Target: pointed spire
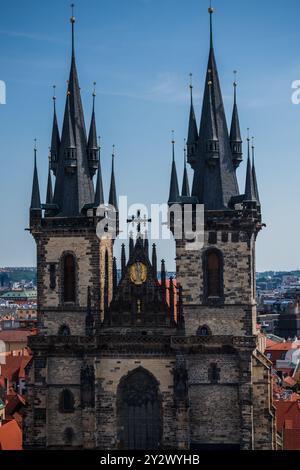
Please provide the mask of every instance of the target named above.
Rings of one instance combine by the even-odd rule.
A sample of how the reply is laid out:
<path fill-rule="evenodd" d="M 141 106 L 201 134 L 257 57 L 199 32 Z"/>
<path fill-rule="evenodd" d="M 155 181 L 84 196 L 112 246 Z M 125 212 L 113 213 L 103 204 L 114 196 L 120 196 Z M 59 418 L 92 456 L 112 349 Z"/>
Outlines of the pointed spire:
<path fill-rule="evenodd" d="M 256 174 L 255 161 L 255 150 L 254 141 L 254 137 L 252 137 L 252 173 L 254 189 L 255 198 L 259 205 L 260 203 L 259 191 Z"/>
<path fill-rule="evenodd" d="M 148 233 L 146 230 L 144 238 L 144 250 L 147 258 L 149 258 L 149 244 Z"/>
<path fill-rule="evenodd" d="M 54 84 L 53 88 L 54 92 L 53 93 L 53 123 L 52 127 L 51 148 L 51 168 L 54 174 L 55 176 L 57 171 L 59 153 L 60 145 L 60 135 L 58 125 L 56 109 L 56 87 Z"/>
<path fill-rule="evenodd" d="M 93 177 L 95 173 L 98 168 L 98 153 L 97 132 L 96 125 L 95 110 L 96 86 L 96 82 L 94 82 L 94 90 L 92 95 L 93 97 L 93 104 L 91 121 L 89 134 L 88 141 L 88 156 L 90 172 L 91 176 Z"/>
<path fill-rule="evenodd" d="M 187 166 L 186 147 L 186 143 L 184 146 L 184 172 L 183 176 L 182 193 L 182 197 L 190 197 L 190 192 L 189 181 L 187 171 Z"/>
<path fill-rule="evenodd" d="M 188 151 L 188 159 L 191 164 L 195 163 L 195 158 L 196 158 L 198 138 L 199 138 L 198 133 L 197 125 L 194 108 L 193 101 L 193 91 L 192 76 L 192 72 L 190 75 L 190 93 L 191 97 L 190 110 L 189 122 L 188 135 L 187 145 Z"/>
<path fill-rule="evenodd" d="M 49 156 L 49 163 L 48 176 L 47 187 L 46 200 L 46 204 L 52 204 L 53 196 L 52 180 L 51 175 L 51 167 L 50 169 L 51 163 L 51 153 Z"/>
<path fill-rule="evenodd" d="M 179 187 L 177 173 L 175 158 L 175 148 L 174 131 L 172 131 L 173 136 L 172 141 L 172 164 L 171 179 L 170 184 L 169 201 L 168 199 L 169 204 L 178 202 L 180 195 L 179 191 Z"/>
<path fill-rule="evenodd" d="M 248 150 L 247 171 L 246 176 L 245 199 L 245 202 L 248 202 L 255 201 L 255 196 L 253 180 L 250 153 L 250 145 L 249 128 L 248 131 L 248 136 L 247 140 Z"/>
<path fill-rule="evenodd" d="M 156 244 L 153 244 L 152 249 L 152 270 L 154 278 L 157 279 L 157 259 Z"/>
<path fill-rule="evenodd" d="M 118 208 L 117 195 L 116 189 L 115 178 L 114 166 L 115 156 L 115 147 L 113 144 L 112 163 L 111 182 L 110 186 L 109 199 L 109 204 L 115 208 L 117 212 Z"/>
<path fill-rule="evenodd" d="M 129 260 L 132 256 L 134 251 L 134 243 L 133 234 L 134 233 L 130 232 L 129 245 Z"/>
<path fill-rule="evenodd" d="M 38 175 L 37 166 L 37 151 L 36 140 L 35 138 L 34 155 L 34 169 L 33 176 L 32 193 L 30 209 L 32 211 L 39 210 L 40 212 L 41 208 L 41 203 L 39 185 Z"/>
<path fill-rule="evenodd" d="M 53 202 L 59 208 L 57 215 L 66 217 L 82 215 L 82 209 L 88 205 L 93 205 L 95 197 L 93 181 L 90 171 L 88 159 L 86 130 L 78 77 L 75 58 L 75 19 L 72 4 L 72 15 L 71 19 L 72 31 L 72 53 L 70 74 L 68 84 L 68 91 L 66 103 L 64 123 L 59 154 L 57 171 Z"/>
<path fill-rule="evenodd" d="M 230 143 L 232 154 L 234 168 L 238 168 L 242 160 L 242 143 L 239 120 L 237 104 L 237 83 L 236 76 L 237 72 L 234 70 L 234 76 L 235 76 L 233 85 L 234 87 L 234 103 L 232 117 L 230 136 Z"/>
<path fill-rule="evenodd" d="M 65 158 L 68 159 L 70 155 L 68 151 L 71 149 L 75 149 L 76 145 L 74 135 L 72 120 L 71 116 L 70 99 L 70 92 L 68 89 L 67 94 L 67 99 L 65 112 L 64 119 L 62 134 L 62 142 L 66 151 L 65 152 Z"/>
<path fill-rule="evenodd" d="M 125 275 L 126 267 L 126 257 L 125 244 L 122 244 L 121 253 L 121 265 L 122 279 Z"/>
<path fill-rule="evenodd" d="M 207 118 L 208 118 L 207 123 L 207 133 L 206 148 L 206 152 L 208 157 L 209 163 L 215 164 L 215 163 L 219 158 L 219 141 L 217 131 L 215 116 L 215 112 L 213 104 L 212 88 L 213 88 L 212 74 L 212 70 L 210 68 L 208 71 L 208 85 L 209 107 L 209 112 Z"/>
<path fill-rule="evenodd" d="M 197 154 L 197 164 L 193 167 L 194 173 L 192 196 L 198 199 L 198 202 L 205 205 L 206 210 L 220 210 L 228 207 L 232 197 L 239 195 L 239 191 L 236 173 L 233 165 L 226 118 L 218 72 L 215 57 L 212 30 L 212 18 L 213 10 L 211 5 L 209 10 L 210 18 L 210 46 L 203 102 Z"/>
<path fill-rule="evenodd" d="M 100 136 L 97 138 L 99 139 L 98 152 L 98 170 L 96 186 L 95 199 L 95 207 L 99 207 L 99 206 L 104 204 L 104 194 L 102 177 L 101 160 L 101 145 Z"/>
<path fill-rule="evenodd" d="M 117 273 L 117 262 L 115 256 L 113 259 L 113 293 L 114 297 L 117 291 L 118 282 Z"/>

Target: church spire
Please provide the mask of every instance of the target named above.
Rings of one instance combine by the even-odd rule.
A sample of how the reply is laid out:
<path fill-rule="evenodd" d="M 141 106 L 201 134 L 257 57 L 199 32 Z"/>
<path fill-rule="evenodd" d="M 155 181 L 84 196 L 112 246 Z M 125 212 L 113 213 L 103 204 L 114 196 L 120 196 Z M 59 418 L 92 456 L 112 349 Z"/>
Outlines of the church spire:
<path fill-rule="evenodd" d="M 227 125 L 219 78 L 215 57 L 212 27 L 212 15 L 214 11 L 211 5 L 209 9 L 210 21 L 210 42 L 209 55 L 203 100 L 197 155 L 197 163 L 194 169 L 194 175 L 192 196 L 197 198 L 200 204 L 204 204 L 207 210 L 219 210 L 228 207 L 232 197 L 239 195 L 236 173 L 233 164 Z"/>
<path fill-rule="evenodd" d="M 115 147 L 113 144 L 112 162 L 111 181 L 110 185 L 109 200 L 109 205 L 113 206 L 117 211 L 118 209 L 117 194 L 116 190 L 115 177 L 114 165 L 115 157 Z"/>
<path fill-rule="evenodd" d="M 40 194 L 39 183 L 37 167 L 37 151 L 36 140 L 35 138 L 34 155 L 34 168 L 33 177 L 32 192 L 30 210 L 33 211 L 41 211 L 41 203 Z"/>
<path fill-rule="evenodd" d="M 51 167 L 50 169 L 51 163 L 51 153 L 49 156 L 49 163 L 48 174 L 47 187 L 46 200 L 46 204 L 52 204 L 53 196 L 52 180 L 51 175 Z"/>
<path fill-rule="evenodd" d="M 100 137 L 98 137 L 99 142 L 98 149 L 98 169 L 96 186 L 95 199 L 95 207 L 99 207 L 99 206 L 104 204 L 104 193 L 102 177 L 101 160 L 101 144 Z"/>
<path fill-rule="evenodd" d="M 78 77 L 75 58 L 75 19 L 72 4 L 72 16 L 70 20 L 72 27 L 72 51 L 70 75 L 68 83 L 68 90 L 66 102 L 64 123 L 59 154 L 57 171 L 53 202 L 58 208 L 57 215 L 67 217 L 80 216 L 84 207 L 94 203 L 94 188 L 88 160 L 87 143 L 85 123 Z"/>
<path fill-rule="evenodd" d="M 92 177 L 94 176 L 99 164 L 98 153 L 97 131 L 96 126 L 95 108 L 96 90 L 96 82 L 94 82 L 94 88 L 92 96 L 93 96 L 93 102 L 91 122 L 90 127 L 88 141 L 88 159 L 89 163 L 90 173 Z"/>
<path fill-rule="evenodd" d="M 193 166 L 195 162 L 198 140 L 199 137 L 198 134 L 197 124 L 195 114 L 193 100 L 193 93 L 192 74 L 190 74 L 190 99 L 191 97 L 190 110 L 189 122 L 188 133 L 187 145 L 188 153 L 188 159 L 189 163 Z"/>
<path fill-rule="evenodd" d="M 169 204 L 175 203 L 178 202 L 179 197 L 180 197 L 178 180 L 177 173 L 175 158 L 175 148 L 174 131 L 172 131 L 173 136 L 172 141 L 172 162 L 171 179 L 170 184 L 169 201 L 168 199 Z"/>
<path fill-rule="evenodd" d="M 188 177 L 187 168 L 186 147 L 186 143 L 184 146 L 184 172 L 183 176 L 182 193 L 182 197 L 190 197 L 190 190 Z"/>
<path fill-rule="evenodd" d="M 250 139 L 248 134 L 247 142 L 248 150 L 247 169 L 246 176 L 245 197 L 245 202 L 251 202 L 256 200 L 255 195 L 255 191 L 253 181 L 252 168 L 251 164 L 250 151 Z M 249 130 L 248 128 L 248 132 L 249 134 Z"/>
<path fill-rule="evenodd" d="M 241 136 L 239 119 L 237 103 L 237 83 L 236 76 L 237 72 L 234 70 L 235 77 L 233 85 L 234 87 L 234 101 L 232 117 L 230 136 L 230 143 L 234 168 L 238 168 L 242 161 L 242 141 Z"/>
<path fill-rule="evenodd" d="M 53 123 L 52 128 L 51 149 L 50 153 L 51 155 L 51 168 L 55 176 L 57 171 L 59 153 L 60 145 L 60 135 L 58 125 L 56 109 L 56 87 L 54 84 L 53 89 L 54 90 L 53 97 Z"/>
<path fill-rule="evenodd" d="M 40 219 L 42 211 L 41 206 L 40 188 L 39 184 L 39 180 L 36 161 L 37 148 L 36 145 L 36 140 L 35 138 L 34 151 L 34 164 L 33 173 L 32 190 L 31 194 L 30 213 L 30 225 L 33 225 L 39 219 Z"/>
<path fill-rule="evenodd" d="M 258 204 L 260 204 L 260 199 L 258 186 L 256 174 L 255 161 L 255 150 L 254 141 L 254 137 L 252 137 L 252 173 L 254 189 L 255 198 Z"/>
<path fill-rule="evenodd" d="M 126 255 L 125 244 L 122 244 L 121 251 L 121 271 L 122 279 L 125 275 L 126 269 Z"/>
<path fill-rule="evenodd" d="M 156 244 L 153 244 L 152 247 L 152 270 L 154 278 L 157 279 L 157 257 Z"/>
<path fill-rule="evenodd" d="M 206 149 L 207 159 L 208 163 L 214 165 L 219 158 L 219 139 L 218 139 L 216 123 L 215 118 L 215 110 L 213 104 L 212 88 L 213 86 L 212 76 L 212 72 L 209 68 L 208 73 L 208 79 L 209 77 L 208 86 L 209 106 L 209 110 L 207 118 L 207 128 L 206 145 Z"/>

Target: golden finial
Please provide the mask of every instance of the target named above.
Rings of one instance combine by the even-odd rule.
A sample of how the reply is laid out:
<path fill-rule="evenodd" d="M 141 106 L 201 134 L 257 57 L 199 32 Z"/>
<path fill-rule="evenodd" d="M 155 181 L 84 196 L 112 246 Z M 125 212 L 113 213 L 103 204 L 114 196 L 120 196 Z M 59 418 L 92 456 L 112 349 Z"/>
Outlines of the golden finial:
<path fill-rule="evenodd" d="M 175 144 L 175 132 L 176 131 L 172 130 L 172 144 Z"/>
<path fill-rule="evenodd" d="M 70 19 L 70 21 L 73 25 L 74 24 L 76 20 L 74 14 L 74 8 L 75 6 L 73 2 L 71 5 L 71 7 L 72 15 Z"/>
<path fill-rule="evenodd" d="M 234 86 L 237 87 L 237 71 L 235 70 L 233 71 L 234 77 Z"/>

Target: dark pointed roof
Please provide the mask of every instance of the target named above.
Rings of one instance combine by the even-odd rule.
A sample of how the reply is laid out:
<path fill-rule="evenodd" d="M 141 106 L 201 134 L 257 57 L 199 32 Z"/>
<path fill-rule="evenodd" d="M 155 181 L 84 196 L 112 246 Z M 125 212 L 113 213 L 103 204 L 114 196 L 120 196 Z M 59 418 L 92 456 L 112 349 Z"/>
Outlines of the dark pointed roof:
<path fill-rule="evenodd" d="M 242 141 L 240 127 L 238 111 L 237 103 L 237 99 L 236 92 L 237 84 L 238 83 L 234 82 L 234 104 L 233 109 L 231 126 L 230 137 L 230 141 L 232 142 L 236 142 L 241 143 Z"/>
<path fill-rule="evenodd" d="M 33 210 L 40 210 L 41 208 L 41 204 L 40 193 L 38 176 L 37 165 L 37 160 L 36 156 L 37 154 L 37 150 L 35 147 L 34 152 L 34 168 L 33 177 L 32 192 L 30 209 Z"/>
<path fill-rule="evenodd" d="M 191 83 L 190 87 L 191 97 L 190 112 L 189 121 L 188 134 L 187 145 L 190 146 L 195 145 L 198 141 L 198 132 L 197 125 L 194 108 L 193 101 L 193 87 Z"/>
<path fill-rule="evenodd" d="M 52 168 L 55 172 L 56 174 L 58 155 L 59 157 L 60 143 L 60 136 L 57 118 L 56 107 L 56 97 L 54 93 L 53 100 L 53 105 L 54 109 L 53 116 L 52 135 L 51 140 L 51 150 Z"/>
<path fill-rule="evenodd" d="M 175 158 L 175 142 L 173 139 L 172 144 L 172 167 L 171 174 L 170 187 L 169 198 L 168 202 L 170 203 L 174 203 L 178 202 L 180 195 L 179 191 L 179 187 L 177 173 Z"/>
<path fill-rule="evenodd" d="M 256 201 L 260 204 L 260 199 L 258 186 L 256 174 L 255 163 L 255 150 L 254 143 L 253 141 L 252 148 L 252 175 L 253 179 L 254 191 Z"/>
<path fill-rule="evenodd" d="M 46 202 L 46 204 L 52 204 L 53 196 L 52 180 L 51 175 L 50 162 L 50 158 L 49 161 L 48 178 L 47 185 Z"/>
<path fill-rule="evenodd" d="M 256 200 L 255 195 L 255 191 L 253 181 L 252 169 L 250 155 L 250 140 L 249 138 L 247 139 L 248 145 L 248 152 L 247 169 L 246 176 L 245 197 L 245 202 L 255 201 Z"/>
<path fill-rule="evenodd" d="M 196 197 L 200 203 L 205 204 L 206 210 L 217 210 L 227 208 L 232 196 L 237 196 L 239 192 L 235 170 L 233 166 L 231 149 L 219 78 L 215 57 L 212 32 L 212 9 L 210 9 L 211 32 L 210 35 L 210 49 L 207 70 L 199 136 L 198 154 L 194 177 L 192 195 Z M 211 140 L 212 136 L 218 139 L 218 159 L 212 166 L 207 158 L 207 143 Z"/>
<path fill-rule="evenodd" d="M 88 142 L 88 149 L 93 150 L 97 150 L 98 148 L 97 135 L 96 123 L 95 112 L 95 97 L 96 95 L 94 91 L 93 96 L 93 105 L 91 122 L 90 127 Z"/>
<path fill-rule="evenodd" d="M 115 178 L 114 165 L 115 155 L 113 151 L 112 158 L 112 164 L 111 179 L 109 195 L 109 204 L 115 208 L 117 211 L 118 209 L 117 195 L 116 188 Z"/>
<path fill-rule="evenodd" d="M 95 199 L 95 206 L 98 207 L 104 204 L 104 193 L 102 176 L 101 161 L 101 154 L 100 143 L 98 148 L 99 158 L 99 164 L 97 178 L 96 186 Z"/>
<path fill-rule="evenodd" d="M 80 216 L 82 210 L 85 205 L 94 203 L 94 189 L 91 174 L 90 176 L 88 161 L 86 131 L 78 77 L 75 58 L 74 41 L 74 26 L 75 20 L 73 16 L 71 19 L 72 27 L 72 55 L 70 75 L 69 79 L 64 122 L 59 156 L 56 182 L 53 201 L 59 208 L 59 216 Z M 75 159 L 72 163 L 71 171 L 66 171 L 66 168 L 69 164 L 68 150 L 76 147 Z"/>
<path fill-rule="evenodd" d="M 188 175 L 187 171 L 186 158 L 186 149 L 184 149 L 184 172 L 183 177 L 182 192 L 182 196 L 185 197 L 190 197 L 190 191 Z"/>

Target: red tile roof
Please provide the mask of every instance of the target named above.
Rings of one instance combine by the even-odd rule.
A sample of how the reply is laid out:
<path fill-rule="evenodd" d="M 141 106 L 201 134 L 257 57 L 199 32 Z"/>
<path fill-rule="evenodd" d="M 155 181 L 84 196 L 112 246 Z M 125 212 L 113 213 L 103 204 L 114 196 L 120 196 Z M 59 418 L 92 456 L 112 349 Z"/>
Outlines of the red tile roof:
<path fill-rule="evenodd" d="M 287 343 L 276 343 L 271 346 L 267 346 L 266 352 L 279 351 L 288 351 L 292 349 L 297 349 L 297 346 L 293 346 L 293 343 L 289 342 L 285 342 Z"/>
<path fill-rule="evenodd" d="M 27 343 L 27 338 L 35 333 L 32 332 L 27 330 L 2 330 L 4 331 L 0 331 L 0 340 L 4 341 L 5 342 L 23 342 Z"/>
<path fill-rule="evenodd" d="M 22 451 L 22 432 L 19 426 L 15 420 L 13 420 L 8 423 L 0 427 L 0 450 L 13 451 Z"/>

